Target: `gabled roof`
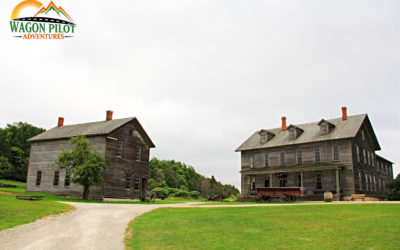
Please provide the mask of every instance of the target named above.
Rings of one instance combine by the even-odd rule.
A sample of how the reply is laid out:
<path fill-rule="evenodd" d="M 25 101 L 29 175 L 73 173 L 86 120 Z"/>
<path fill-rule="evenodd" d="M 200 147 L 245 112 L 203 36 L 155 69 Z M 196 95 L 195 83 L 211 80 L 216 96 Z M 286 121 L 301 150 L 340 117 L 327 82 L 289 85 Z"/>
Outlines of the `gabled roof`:
<path fill-rule="evenodd" d="M 318 124 L 319 122 L 308 123 L 296 125 L 296 127 L 301 129 L 304 131 L 301 136 L 293 140 L 289 140 L 289 134 L 288 130 L 281 131 L 281 128 L 267 129 L 276 135 L 276 136 L 264 144 L 261 144 L 259 138 L 259 131 L 257 131 L 251 136 L 235 150 L 236 152 L 241 151 L 257 149 L 278 147 L 292 145 L 316 142 L 322 141 L 335 140 L 355 137 L 364 122 L 371 137 L 372 142 L 374 145 L 376 150 L 380 150 L 380 147 L 367 114 L 359 114 L 361 115 L 348 116 L 347 120 L 343 120 L 340 118 L 326 120 L 326 122 L 330 123 L 336 127 L 330 133 L 323 135 L 320 134 L 320 128 Z"/>
<path fill-rule="evenodd" d="M 107 135 L 126 124 L 132 121 L 135 123 L 135 126 L 149 147 L 155 147 L 154 143 L 151 140 L 135 116 L 130 118 L 116 119 L 107 121 L 103 121 L 87 123 L 71 125 L 67 125 L 60 127 L 56 127 L 44 132 L 27 140 L 30 142 L 40 141 L 44 141 L 69 138 L 80 135 L 91 136 Z"/>

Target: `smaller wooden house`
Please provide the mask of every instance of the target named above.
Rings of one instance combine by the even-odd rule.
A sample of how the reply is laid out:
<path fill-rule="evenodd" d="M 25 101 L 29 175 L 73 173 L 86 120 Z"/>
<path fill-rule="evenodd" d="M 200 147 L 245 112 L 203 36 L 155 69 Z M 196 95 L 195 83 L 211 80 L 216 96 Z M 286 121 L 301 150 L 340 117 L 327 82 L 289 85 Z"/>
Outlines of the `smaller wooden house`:
<path fill-rule="evenodd" d="M 104 197 L 113 198 L 143 199 L 146 195 L 150 153 L 150 149 L 156 147 L 137 119 L 134 117 L 112 120 L 113 111 L 107 111 L 106 120 L 102 121 L 64 126 L 64 118 L 60 117 L 58 121 L 58 126 L 34 137 L 28 140 L 31 144 L 31 149 L 28 169 L 26 190 L 29 192 L 40 192 L 77 197 L 81 197 L 83 190 L 83 186 L 71 182 L 70 177 L 66 170 L 60 168 L 55 164 L 55 160 L 63 148 L 69 149 L 69 138 L 80 135 L 85 135 L 91 143 L 94 150 L 98 151 L 101 155 L 106 157 L 107 168 L 104 174 L 105 186 L 90 186 L 89 198 L 94 199 L 100 199 Z"/>

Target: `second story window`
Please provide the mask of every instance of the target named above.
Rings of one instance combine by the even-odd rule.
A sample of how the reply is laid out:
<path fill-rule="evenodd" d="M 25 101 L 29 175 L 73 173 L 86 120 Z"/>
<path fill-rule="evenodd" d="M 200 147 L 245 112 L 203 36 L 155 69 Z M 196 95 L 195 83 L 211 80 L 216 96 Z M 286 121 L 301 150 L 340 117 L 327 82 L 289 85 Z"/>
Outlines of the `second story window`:
<path fill-rule="evenodd" d="M 116 150 L 116 157 L 122 157 L 123 146 L 123 142 L 121 141 L 117 141 Z"/>
<path fill-rule="evenodd" d="M 367 151 L 367 159 L 368 165 L 371 165 L 370 153 L 371 152 Z"/>
<path fill-rule="evenodd" d="M 264 161 L 265 167 L 269 167 L 269 154 L 267 153 L 263 156 L 265 157 Z"/>
<path fill-rule="evenodd" d="M 136 146 L 136 159 L 137 161 L 141 161 L 142 157 L 142 148 L 140 146 Z"/>
<path fill-rule="evenodd" d="M 281 152 L 280 155 L 280 160 L 281 166 L 284 166 L 285 164 L 285 152 Z"/>
<path fill-rule="evenodd" d="M 363 129 L 362 128 L 361 133 L 362 140 L 365 140 L 365 134 Z"/>
<path fill-rule="evenodd" d="M 367 161 L 366 154 L 366 150 L 364 147 L 363 152 L 363 163 L 365 163 L 366 165 Z"/>
<path fill-rule="evenodd" d="M 250 155 L 250 167 L 253 168 L 254 168 L 254 164 L 255 166 L 254 161 L 254 155 Z"/>
<path fill-rule="evenodd" d="M 333 149 L 333 159 L 334 161 L 338 161 L 339 159 L 339 150 L 338 146 L 334 146 Z"/>
<path fill-rule="evenodd" d="M 319 163 L 321 161 L 320 156 L 320 148 L 315 148 L 315 162 Z"/>
<path fill-rule="evenodd" d="M 297 162 L 298 164 L 302 164 L 303 163 L 302 158 L 302 152 L 303 151 L 299 150 L 297 152 Z"/>
<path fill-rule="evenodd" d="M 360 149 L 358 145 L 356 145 L 356 152 L 357 162 L 360 162 Z"/>

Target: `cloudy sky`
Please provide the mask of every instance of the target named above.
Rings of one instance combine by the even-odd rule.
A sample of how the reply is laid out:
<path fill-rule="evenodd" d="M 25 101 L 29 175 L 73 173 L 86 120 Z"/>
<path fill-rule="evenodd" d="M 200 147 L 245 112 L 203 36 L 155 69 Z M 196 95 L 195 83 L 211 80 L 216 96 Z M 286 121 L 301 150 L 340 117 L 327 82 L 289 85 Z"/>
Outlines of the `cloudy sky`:
<path fill-rule="evenodd" d="M 340 117 L 342 105 L 347 106 L 349 115 L 367 112 L 383 150 L 379 154 L 399 164 L 400 160 L 398 152 L 400 137 L 400 69 L 400 1 L 268 1 L 200 0 L 196 1 L 134 0 L 100 1 L 56 0 L 77 23 L 76 37 L 65 40 L 24 40 L 12 37 L 9 22 L 12 11 L 21 0 L 9 0 L 0 8 L 0 106 L 0 128 L 11 122 L 23 121 L 48 129 L 56 125 L 58 116 L 65 116 L 65 124 L 70 124 L 103 120 L 107 109 L 114 110 L 114 118 L 137 117 L 157 146 L 151 153 L 155 158 L 179 160 L 191 165 L 200 173 L 240 187 L 240 155 L 233 150 L 257 129 L 279 127 L 281 116 L 286 115 L 289 125 Z M 400 167 L 395 164 L 395 174 L 400 173 Z"/>

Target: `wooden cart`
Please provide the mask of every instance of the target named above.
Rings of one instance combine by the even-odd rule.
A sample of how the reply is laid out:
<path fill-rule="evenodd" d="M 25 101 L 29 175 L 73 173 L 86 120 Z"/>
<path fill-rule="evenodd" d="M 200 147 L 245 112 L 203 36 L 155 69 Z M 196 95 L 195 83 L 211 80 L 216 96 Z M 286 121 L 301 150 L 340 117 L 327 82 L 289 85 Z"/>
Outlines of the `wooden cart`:
<path fill-rule="evenodd" d="M 282 201 L 293 202 L 295 202 L 298 196 L 299 197 L 304 196 L 304 187 L 263 187 L 261 188 L 256 188 L 257 192 L 256 201 L 259 202 L 270 202 L 274 198 L 278 198 Z"/>

